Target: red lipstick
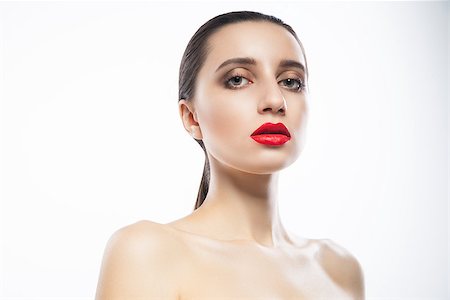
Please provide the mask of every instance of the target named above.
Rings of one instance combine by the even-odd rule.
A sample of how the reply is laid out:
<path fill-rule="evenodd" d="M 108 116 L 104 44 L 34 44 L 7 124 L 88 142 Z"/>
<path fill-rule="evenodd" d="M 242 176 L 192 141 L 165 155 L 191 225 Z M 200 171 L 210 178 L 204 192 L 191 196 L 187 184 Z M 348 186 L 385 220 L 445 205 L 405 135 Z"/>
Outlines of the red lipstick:
<path fill-rule="evenodd" d="M 288 130 L 283 123 L 279 123 L 275 124 L 271 123 L 265 123 L 253 132 L 250 137 L 257 142 L 261 144 L 269 145 L 274 146 L 279 146 L 285 143 L 290 140 L 291 136 Z"/>

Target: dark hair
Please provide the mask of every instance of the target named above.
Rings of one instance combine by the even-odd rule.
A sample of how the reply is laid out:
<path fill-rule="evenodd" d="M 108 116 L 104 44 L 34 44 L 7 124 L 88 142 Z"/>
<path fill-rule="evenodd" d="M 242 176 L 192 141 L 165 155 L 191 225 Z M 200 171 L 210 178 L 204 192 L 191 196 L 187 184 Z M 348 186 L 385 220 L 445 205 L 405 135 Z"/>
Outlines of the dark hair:
<path fill-rule="evenodd" d="M 190 40 L 184 52 L 181 62 L 179 72 L 179 100 L 184 99 L 189 100 L 194 96 L 195 90 L 195 84 L 197 76 L 205 60 L 207 53 L 207 42 L 209 37 L 225 25 L 248 21 L 261 21 L 270 22 L 282 26 L 292 34 L 300 45 L 305 61 L 305 72 L 308 77 L 308 71 L 305 53 L 304 49 L 300 41 L 292 27 L 275 17 L 257 12 L 249 11 L 237 11 L 219 15 L 211 19 L 202 25 L 195 33 Z M 201 181 L 194 210 L 201 206 L 207 195 L 209 187 L 210 175 L 210 170 L 209 161 L 203 141 L 195 139 L 203 150 L 205 154 L 205 162 Z"/>

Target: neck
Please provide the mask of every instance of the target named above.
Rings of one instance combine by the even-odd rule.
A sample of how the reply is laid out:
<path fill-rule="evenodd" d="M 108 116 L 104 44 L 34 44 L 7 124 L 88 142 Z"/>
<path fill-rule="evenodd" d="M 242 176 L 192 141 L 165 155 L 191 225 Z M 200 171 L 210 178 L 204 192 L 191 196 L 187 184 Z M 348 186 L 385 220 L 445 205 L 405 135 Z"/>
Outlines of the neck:
<path fill-rule="evenodd" d="M 270 247 L 275 247 L 288 239 L 279 217 L 277 198 L 278 173 L 266 174 L 254 174 L 243 172 L 227 166 L 210 157 L 210 182 L 208 194 L 204 202 L 193 214 L 202 226 L 203 230 L 223 240 L 246 240 Z"/>

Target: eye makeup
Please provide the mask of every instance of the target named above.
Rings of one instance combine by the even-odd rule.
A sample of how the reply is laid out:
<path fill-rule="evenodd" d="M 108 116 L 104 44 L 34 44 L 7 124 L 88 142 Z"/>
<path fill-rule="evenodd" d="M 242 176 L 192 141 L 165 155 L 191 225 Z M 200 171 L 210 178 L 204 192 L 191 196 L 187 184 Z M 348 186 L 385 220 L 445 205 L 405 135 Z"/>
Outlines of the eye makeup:
<path fill-rule="evenodd" d="M 243 68 L 237 68 L 231 70 L 224 75 L 222 80 L 222 84 L 224 88 L 235 90 L 239 89 L 244 88 L 249 85 L 254 83 L 253 78 L 256 78 L 247 69 Z M 295 71 L 289 70 L 288 72 L 284 72 L 275 77 L 280 78 L 284 79 L 278 80 L 278 84 L 285 89 L 292 92 L 301 92 L 306 88 L 305 82 L 302 76 L 298 74 Z M 289 75 L 289 71 L 292 71 Z"/>
<path fill-rule="evenodd" d="M 249 84 L 253 83 L 252 76 L 250 76 L 249 71 L 241 68 L 242 69 L 234 69 L 227 73 L 224 77 L 223 84 L 225 88 L 234 89 L 238 89 L 243 87 Z M 246 85 L 241 85 L 242 82 L 246 83 L 244 84 Z"/>

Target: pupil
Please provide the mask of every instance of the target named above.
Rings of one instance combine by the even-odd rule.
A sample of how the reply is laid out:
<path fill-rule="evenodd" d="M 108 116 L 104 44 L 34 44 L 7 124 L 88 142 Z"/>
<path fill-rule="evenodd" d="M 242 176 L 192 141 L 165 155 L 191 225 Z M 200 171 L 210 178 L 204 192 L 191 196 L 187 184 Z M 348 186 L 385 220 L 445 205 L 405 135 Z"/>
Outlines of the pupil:
<path fill-rule="evenodd" d="M 234 83 L 240 83 L 241 81 L 241 77 L 239 76 L 235 76 L 233 79 Z"/>

